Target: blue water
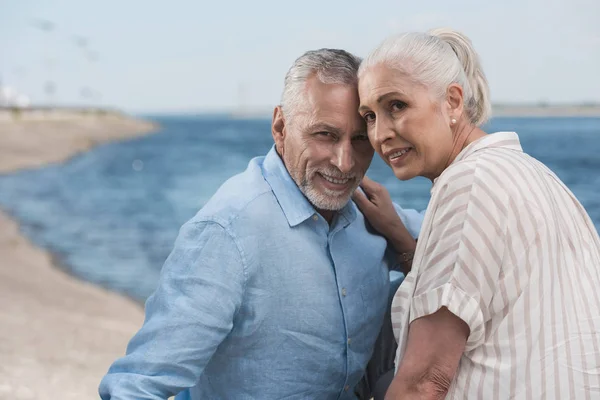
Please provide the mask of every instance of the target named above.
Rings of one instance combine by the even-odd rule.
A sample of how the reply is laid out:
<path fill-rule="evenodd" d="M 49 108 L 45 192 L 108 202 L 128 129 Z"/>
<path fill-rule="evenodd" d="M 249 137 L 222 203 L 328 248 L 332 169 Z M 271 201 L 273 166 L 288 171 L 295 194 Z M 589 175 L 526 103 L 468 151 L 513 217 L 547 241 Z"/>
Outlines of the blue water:
<path fill-rule="evenodd" d="M 161 133 L 133 140 L 101 146 L 64 164 L 0 177 L 0 207 L 21 221 L 23 232 L 36 243 L 53 251 L 67 270 L 79 277 L 127 294 L 142 302 L 155 287 L 161 266 L 171 249 L 180 225 L 192 216 L 228 177 L 244 170 L 251 157 L 264 154 L 271 148 L 270 121 L 233 120 L 216 117 L 173 117 L 169 118 L 155 118 L 162 126 Z M 567 185 L 585 206 L 596 225 L 600 229 L 600 118 L 512 119 L 504 118 L 495 120 L 485 129 L 489 132 L 507 130 L 518 131 L 525 151 L 547 164 Z M 406 182 L 398 181 L 376 155 L 368 174 L 388 187 L 394 199 L 406 208 L 425 209 L 429 199 L 430 182 L 422 178 Z"/>

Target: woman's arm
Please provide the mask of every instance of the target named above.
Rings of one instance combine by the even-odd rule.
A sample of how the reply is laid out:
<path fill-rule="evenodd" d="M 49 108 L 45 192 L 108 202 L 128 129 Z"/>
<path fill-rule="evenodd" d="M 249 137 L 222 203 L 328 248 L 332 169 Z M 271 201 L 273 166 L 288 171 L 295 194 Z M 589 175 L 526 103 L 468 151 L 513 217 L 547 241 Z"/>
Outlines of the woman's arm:
<path fill-rule="evenodd" d="M 447 308 L 443 307 L 437 312 L 415 320 L 410 324 L 406 350 L 399 366 L 398 371 L 386 395 L 386 400 L 409 400 L 413 399 L 426 400 L 445 399 L 455 375 L 469 335 L 469 329 L 466 323 L 452 313 Z"/>

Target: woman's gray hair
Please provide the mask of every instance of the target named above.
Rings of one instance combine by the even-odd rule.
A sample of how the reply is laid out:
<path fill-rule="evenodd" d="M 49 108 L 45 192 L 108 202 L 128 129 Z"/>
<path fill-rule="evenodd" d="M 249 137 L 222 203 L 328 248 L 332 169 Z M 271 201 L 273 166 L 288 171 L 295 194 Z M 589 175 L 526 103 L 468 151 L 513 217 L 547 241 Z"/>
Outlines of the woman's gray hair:
<path fill-rule="evenodd" d="M 323 49 L 309 51 L 297 58 L 286 74 L 284 84 L 284 88 L 281 100 L 281 106 L 285 117 L 291 120 L 298 108 L 304 100 L 305 85 L 307 80 L 315 75 L 322 83 L 329 84 L 334 84 L 357 85 L 357 75 L 361 59 L 344 50 L 323 48 Z"/>
<path fill-rule="evenodd" d="M 464 108 L 470 122 L 477 126 L 484 124 L 489 118 L 491 114 L 491 103 L 488 82 L 482 69 L 479 57 L 474 49 L 470 39 L 460 32 L 447 28 L 437 28 L 426 33 L 414 32 L 406 33 L 388 38 L 366 58 L 359 70 L 359 76 L 363 74 L 367 69 L 378 64 L 384 64 L 399 70 L 415 82 L 423 85 L 432 91 L 439 99 L 443 98 L 449 85 L 455 83 L 463 88 Z"/>

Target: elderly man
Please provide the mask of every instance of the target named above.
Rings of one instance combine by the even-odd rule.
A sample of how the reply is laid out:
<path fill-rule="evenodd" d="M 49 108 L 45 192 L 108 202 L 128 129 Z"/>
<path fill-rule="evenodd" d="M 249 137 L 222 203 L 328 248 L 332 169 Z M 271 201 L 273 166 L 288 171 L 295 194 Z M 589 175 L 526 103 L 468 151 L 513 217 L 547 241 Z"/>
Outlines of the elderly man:
<path fill-rule="evenodd" d="M 115 361 L 99 387 L 102 399 L 162 399 L 178 394 L 178 399 L 356 399 L 354 388 L 361 379 L 372 354 L 388 305 L 389 269 L 399 259 L 391 247 L 398 252 L 412 252 L 423 216 L 415 211 L 399 210 L 396 234 L 388 241 L 372 231 L 351 199 L 370 164 L 374 152 L 359 114 L 356 73 L 361 60 L 344 51 L 325 49 L 308 52 L 296 60 L 286 76 L 282 104 L 275 109 L 271 127 L 275 145 L 266 156 L 252 159 L 246 171 L 228 180 L 194 218 L 185 223 L 164 266 L 158 288 L 146 303 L 146 322 L 130 342 L 126 356 Z"/>

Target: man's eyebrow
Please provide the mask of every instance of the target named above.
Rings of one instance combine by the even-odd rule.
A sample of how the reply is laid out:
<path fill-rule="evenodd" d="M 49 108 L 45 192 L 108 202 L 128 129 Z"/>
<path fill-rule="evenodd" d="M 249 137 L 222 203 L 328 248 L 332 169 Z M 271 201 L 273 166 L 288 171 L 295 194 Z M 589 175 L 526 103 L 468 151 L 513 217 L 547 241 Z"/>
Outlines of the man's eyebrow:
<path fill-rule="evenodd" d="M 317 124 L 310 125 L 309 128 L 310 131 L 315 132 L 324 131 L 339 134 L 340 130 L 337 128 L 333 126 L 326 123 L 315 123 Z"/>

